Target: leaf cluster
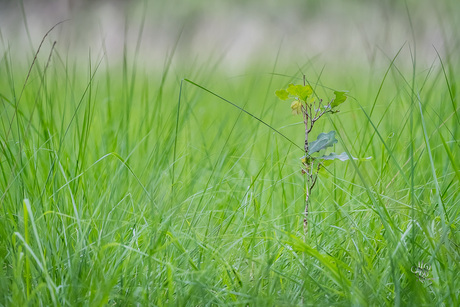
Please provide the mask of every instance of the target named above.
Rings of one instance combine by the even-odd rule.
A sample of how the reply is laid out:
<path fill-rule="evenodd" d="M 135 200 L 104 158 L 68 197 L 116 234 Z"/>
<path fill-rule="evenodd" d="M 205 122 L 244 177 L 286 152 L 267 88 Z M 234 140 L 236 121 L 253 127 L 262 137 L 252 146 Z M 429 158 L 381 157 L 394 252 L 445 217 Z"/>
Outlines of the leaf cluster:
<path fill-rule="evenodd" d="M 314 99 L 308 99 L 313 96 L 314 90 L 310 85 L 299 85 L 289 84 L 286 89 L 280 89 L 274 92 L 279 99 L 284 100 L 293 99 L 291 106 L 292 111 L 295 115 L 303 113 L 302 107 L 304 106 L 306 108 L 314 106 Z M 334 91 L 335 96 L 325 107 L 324 105 L 324 110 L 331 112 L 338 112 L 335 108 L 342 104 L 347 99 L 346 92 L 342 91 Z M 321 106 L 321 102 L 317 103 Z"/>
<path fill-rule="evenodd" d="M 350 156 L 345 152 L 343 152 L 340 154 L 333 153 L 327 154 L 329 155 L 324 154 L 320 156 L 312 156 L 314 154 L 331 147 L 339 141 L 335 137 L 336 131 L 331 131 L 327 133 L 320 133 L 315 141 L 310 142 L 309 146 L 309 150 L 305 156 L 301 160 L 305 168 L 309 170 L 314 169 L 318 171 L 331 164 L 335 160 L 346 161 L 351 159 L 358 160 L 357 158 Z"/>
<path fill-rule="evenodd" d="M 303 170 L 304 173 L 317 173 L 327 165 L 331 163 L 335 160 L 345 161 L 351 159 L 358 160 L 344 152 L 340 154 L 331 153 L 327 155 L 313 156 L 314 154 L 331 147 L 338 142 L 335 136 L 336 132 L 332 131 L 325 133 L 320 133 L 316 140 L 309 142 L 308 136 L 317 120 L 327 113 L 333 114 L 338 112 L 337 108 L 348 99 L 345 91 L 334 91 L 334 98 L 324 105 L 321 98 L 315 100 L 314 89 L 309 85 L 299 85 L 289 84 L 287 88 L 278 90 L 274 93 L 279 99 L 284 100 L 292 99 L 291 108 L 293 114 L 297 115 L 302 114 L 304 119 L 306 134 L 306 140 L 305 155 L 301 160 L 304 167 Z"/>

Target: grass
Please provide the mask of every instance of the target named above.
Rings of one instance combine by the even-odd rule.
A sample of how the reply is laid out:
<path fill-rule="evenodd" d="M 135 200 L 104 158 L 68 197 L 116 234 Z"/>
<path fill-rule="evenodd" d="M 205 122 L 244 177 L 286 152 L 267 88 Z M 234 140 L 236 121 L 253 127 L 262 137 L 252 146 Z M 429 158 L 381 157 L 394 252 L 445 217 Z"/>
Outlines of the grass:
<path fill-rule="evenodd" d="M 297 143 L 302 145 L 303 125 L 290 115 L 289 106 L 276 99 L 273 91 L 300 77 L 296 68 L 283 69 L 276 61 L 262 67 L 255 64 L 240 78 L 232 78 L 211 66 L 190 68 L 190 76 L 174 68 L 168 59 L 163 72 L 148 72 L 137 60 L 125 55 L 122 67 L 90 54 L 84 66 L 51 46 L 24 61 L 16 61 L 13 51 L 4 45 L 0 60 L 1 142 L 0 213 L 0 305 L 291 305 L 460 305 L 459 255 L 459 120 L 456 73 L 460 68 L 457 60 L 439 55 L 430 67 L 419 67 L 409 45 L 389 59 L 383 58 L 371 75 L 358 68 L 355 73 L 332 78 L 333 71 L 314 69 L 319 66 L 309 60 L 302 69 L 321 96 L 331 97 L 332 93 L 325 85 L 350 90 L 350 99 L 337 116 L 323 124 L 323 130 L 336 129 L 341 140 L 334 151 L 347 151 L 355 156 L 373 156 L 372 160 L 331 165 L 329 177 L 321 177 L 312 199 L 308 238 L 303 235 L 304 178 L 299 170 L 302 151 L 272 130 L 215 95 L 241 106 Z M 422 284 L 412 270 L 421 262 L 430 266 L 428 281 Z M 205 88 L 198 87 L 181 79 L 187 78 Z M 411 57 L 412 69 L 404 66 Z"/>

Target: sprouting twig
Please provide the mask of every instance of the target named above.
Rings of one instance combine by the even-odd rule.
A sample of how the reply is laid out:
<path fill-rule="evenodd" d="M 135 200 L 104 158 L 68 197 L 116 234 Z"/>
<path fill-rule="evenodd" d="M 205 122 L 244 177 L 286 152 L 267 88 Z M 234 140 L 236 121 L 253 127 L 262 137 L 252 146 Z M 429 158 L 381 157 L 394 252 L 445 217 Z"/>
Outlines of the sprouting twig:
<path fill-rule="evenodd" d="M 303 174 L 307 176 L 306 181 L 304 220 L 304 232 L 306 237 L 308 232 L 308 217 L 311 192 L 316 185 L 320 169 L 324 166 L 323 161 L 324 157 L 313 157 L 312 154 L 330 146 L 337 141 L 334 137 L 334 133 L 323 134 L 321 141 L 318 139 L 316 144 L 310 148 L 310 134 L 316 122 L 325 114 L 338 112 L 333 109 L 342 103 L 346 100 L 345 92 L 333 92 L 336 96 L 333 100 L 329 101 L 326 106 L 323 106 L 323 101 L 320 99 L 313 101 L 307 99 L 313 95 L 313 88 L 305 83 L 307 82 L 304 75 L 304 85 L 298 85 L 290 84 L 287 89 L 278 90 L 275 94 L 281 99 L 286 100 L 292 98 L 296 99 L 290 104 L 294 114 L 302 113 L 305 132 L 304 151 L 305 155 L 302 161 L 303 165 L 301 168 Z M 319 143 L 325 141 L 326 144 Z"/>

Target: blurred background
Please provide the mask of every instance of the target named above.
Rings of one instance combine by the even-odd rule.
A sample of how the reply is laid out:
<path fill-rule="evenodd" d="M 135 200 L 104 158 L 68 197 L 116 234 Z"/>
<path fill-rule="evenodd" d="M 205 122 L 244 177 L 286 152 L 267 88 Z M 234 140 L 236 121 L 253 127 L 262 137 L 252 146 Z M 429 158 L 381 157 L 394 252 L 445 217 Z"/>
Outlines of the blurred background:
<path fill-rule="evenodd" d="M 316 58 L 323 65 L 339 68 L 345 66 L 368 66 L 377 58 L 392 58 L 404 45 L 409 66 L 411 51 L 417 50 L 417 59 L 428 64 L 436 59 L 436 49 L 443 55 L 449 55 L 453 50 L 446 50 L 446 43 L 459 27 L 458 20 L 455 16 L 459 11 L 457 1 L 449 0 L 444 1 L 414 0 L 402 1 L 394 0 L 372 1 L 353 0 L 347 1 L 307 1 L 303 0 L 273 1 L 240 0 L 236 1 L 182 1 L 134 0 L 130 1 L 112 0 L 1 0 L 0 5 L 0 26 L 2 42 L 18 54 L 25 51 L 28 56 L 37 47 L 45 33 L 58 22 L 66 20 L 51 32 L 46 42 L 50 46 L 55 40 L 59 50 L 65 54 L 87 58 L 89 50 L 94 55 L 105 53 L 112 62 L 122 58 L 124 48 L 137 53 L 145 64 L 153 68 L 163 66 L 168 54 L 175 50 L 174 61 L 197 64 L 214 62 L 224 70 L 236 73 L 255 61 L 268 60 L 271 64 L 278 55 L 280 62 L 299 63 Z"/>

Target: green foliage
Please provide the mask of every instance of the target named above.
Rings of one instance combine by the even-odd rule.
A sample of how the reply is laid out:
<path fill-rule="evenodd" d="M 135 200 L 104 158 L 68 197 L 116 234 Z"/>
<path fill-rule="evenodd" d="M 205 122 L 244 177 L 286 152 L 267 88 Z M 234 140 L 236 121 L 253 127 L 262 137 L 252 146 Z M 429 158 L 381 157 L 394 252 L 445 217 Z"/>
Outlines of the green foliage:
<path fill-rule="evenodd" d="M 307 239 L 308 235 L 308 218 L 310 203 L 310 198 L 312 191 L 316 184 L 319 174 L 327 174 L 325 171 L 326 166 L 330 164 L 335 160 L 345 161 L 350 159 L 348 154 L 344 153 L 337 155 L 333 153 L 319 157 L 312 155 L 333 146 L 339 141 L 335 137 L 336 132 L 320 133 L 315 141 L 311 141 L 310 135 L 317 121 L 327 114 L 334 114 L 338 112 L 337 107 L 346 101 L 347 97 L 344 92 L 334 90 L 335 98 L 324 105 L 321 100 L 316 95 L 307 101 L 307 99 L 313 94 L 313 90 L 310 85 L 305 85 L 306 80 L 304 75 L 304 86 L 291 84 L 285 89 L 277 90 L 274 94 L 284 101 L 290 98 L 296 99 L 291 104 L 292 113 L 295 115 L 302 114 L 305 132 L 304 148 L 305 156 L 301 159 L 302 165 L 302 172 L 306 177 L 305 183 L 306 187 L 305 192 L 305 205 L 303 222 L 305 238 Z"/>
<path fill-rule="evenodd" d="M 335 138 L 335 131 L 331 131 L 328 133 L 320 133 L 315 141 L 312 141 L 309 145 L 309 149 L 308 154 L 310 155 L 314 153 L 318 152 L 329 147 L 331 147 L 336 143 L 339 141 Z"/>
<path fill-rule="evenodd" d="M 346 93 L 347 92 L 339 91 L 334 91 L 335 97 L 332 102 L 331 104 L 331 108 L 333 108 L 337 107 L 342 104 L 342 103 L 346 101 L 347 98 Z"/>
<path fill-rule="evenodd" d="M 293 99 L 298 100 L 302 102 L 306 102 L 307 98 L 312 95 L 313 91 L 312 87 L 309 85 L 299 85 L 289 84 L 287 88 L 278 90 L 275 93 L 276 96 L 282 100 L 286 100 L 290 98 Z"/>
<path fill-rule="evenodd" d="M 306 141 L 308 148 L 306 155 L 302 160 L 305 173 L 311 172 L 316 175 L 327 165 L 334 160 L 346 161 L 350 159 L 350 156 L 344 152 L 338 155 L 333 153 L 319 157 L 313 157 L 311 155 L 332 146 L 338 142 L 335 136 L 336 132 L 332 131 L 325 133 L 320 133 L 315 141 L 309 141 L 308 135 L 311 131 L 315 123 L 324 115 L 328 113 L 333 114 L 337 112 L 336 108 L 345 102 L 347 98 L 345 91 L 334 91 L 335 96 L 328 104 L 323 105 L 321 101 L 306 102 L 313 93 L 313 88 L 309 85 L 299 85 L 289 84 L 287 88 L 275 91 L 275 95 L 282 100 L 286 100 L 290 98 L 296 99 L 291 104 L 292 113 L 295 115 L 302 114 L 305 120 Z M 359 159 L 352 157 L 355 160 L 364 161 L 370 159 L 371 157 Z M 317 166 L 313 167 L 311 163 L 316 160 L 321 161 L 316 163 Z M 311 110 L 312 107 L 316 107 L 316 111 Z"/>
<path fill-rule="evenodd" d="M 303 114 L 305 125 L 306 137 L 305 144 L 306 158 L 302 158 L 305 173 L 309 173 L 317 175 L 319 170 L 324 169 L 326 163 L 323 161 L 337 159 L 341 161 L 345 161 L 349 159 L 347 154 L 343 153 L 339 155 L 332 153 L 328 156 L 316 157 L 310 156 L 313 154 L 332 146 L 339 141 L 335 138 L 336 131 L 331 131 L 328 133 L 320 133 L 315 141 L 310 141 L 308 136 L 313 128 L 314 124 L 324 115 L 328 113 L 331 114 L 338 112 L 335 108 L 347 100 L 346 92 L 342 91 L 334 91 L 335 98 L 325 105 L 322 104 L 322 100 L 317 101 L 309 99 L 313 92 L 313 88 L 309 85 L 299 85 L 289 84 L 287 88 L 275 91 L 275 95 L 282 100 L 295 99 L 290 105 L 293 115 Z M 316 158 L 323 162 L 314 167 L 310 165 Z"/>
<path fill-rule="evenodd" d="M 313 90 L 310 85 L 298 85 L 290 84 L 286 90 L 290 95 L 290 96 L 294 98 L 302 101 L 306 101 L 309 96 L 313 93 Z"/>
<path fill-rule="evenodd" d="M 276 96 L 282 100 L 287 100 L 289 98 L 289 94 L 286 90 L 282 89 L 275 91 Z"/>
<path fill-rule="evenodd" d="M 276 96 L 278 96 L 278 98 L 282 100 L 286 100 L 289 99 L 289 94 L 286 90 L 280 89 L 282 90 L 277 90 L 275 93 Z"/>
<path fill-rule="evenodd" d="M 337 159 L 341 161 L 346 161 L 351 159 L 355 160 L 364 161 L 369 160 L 373 157 L 361 158 L 356 158 L 348 155 L 347 153 L 343 152 L 340 154 L 330 153 L 329 155 L 325 155 L 320 157 L 319 159 L 324 160 L 333 160 Z"/>
<path fill-rule="evenodd" d="M 357 158 L 351 157 L 347 154 L 344 152 L 338 155 L 334 153 L 331 153 L 328 155 L 321 156 L 320 159 L 325 160 L 333 160 L 337 159 L 341 161 L 345 161 L 351 159 L 358 160 Z"/>

